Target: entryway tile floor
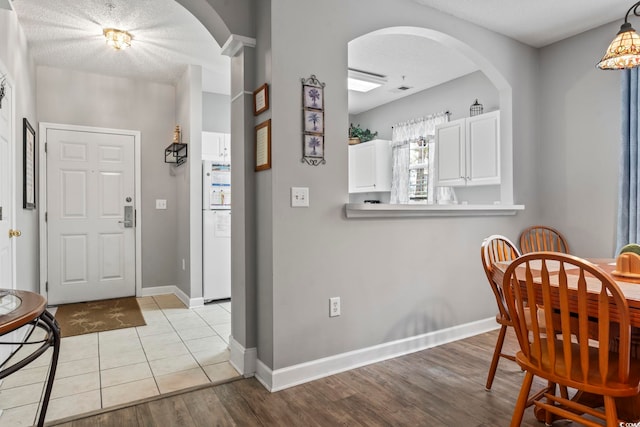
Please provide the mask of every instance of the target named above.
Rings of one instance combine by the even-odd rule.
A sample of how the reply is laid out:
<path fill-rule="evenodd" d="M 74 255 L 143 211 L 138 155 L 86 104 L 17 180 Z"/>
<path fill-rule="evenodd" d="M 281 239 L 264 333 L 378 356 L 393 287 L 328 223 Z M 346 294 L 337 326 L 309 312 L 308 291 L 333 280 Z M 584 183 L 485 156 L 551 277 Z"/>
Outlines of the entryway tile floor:
<path fill-rule="evenodd" d="M 62 338 L 58 367 L 46 420 L 51 421 L 203 384 L 228 380 L 240 375 L 229 362 L 230 301 L 211 303 L 199 308 L 188 309 L 174 294 L 137 298 L 146 322 L 146 326 Z M 51 357 L 51 348 L 47 353 L 23 369 L 5 378 L 0 385 L 0 426 L 33 426 Z M 54 312 L 54 306 L 49 311 Z"/>

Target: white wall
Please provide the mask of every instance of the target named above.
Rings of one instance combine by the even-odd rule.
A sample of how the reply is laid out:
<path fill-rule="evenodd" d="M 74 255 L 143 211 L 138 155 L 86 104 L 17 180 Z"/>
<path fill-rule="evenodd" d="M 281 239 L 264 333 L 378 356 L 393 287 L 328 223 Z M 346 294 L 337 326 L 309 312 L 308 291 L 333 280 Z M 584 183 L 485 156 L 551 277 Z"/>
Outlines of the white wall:
<path fill-rule="evenodd" d="M 202 115 L 202 127 L 203 131 L 214 132 L 230 133 L 231 124 L 230 121 L 230 114 L 231 110 L 230 103 L 230 96 L 216 93 L 203 92 L 202 96 L 203 100 Z"/>
<path fill-rule="evenodd" d="M 476 49 L 477 57 L 493 64 L 490 79 L 501 73 L 512 88 L 513 116 L 513 148 L 515 155 L 515 198 L 517 203 L 534 204 L 534 167 L 526 165 L 535 154 L 534 143 L 537 139 L 536 114 L 537 51 L 504 37 L 409 1 L 358 0 L 313 2 L 309 0 L 272 0 L 270 62 L 272 69 L 271 97 L 273 166 L 270 171 L 256 173 L 258 193 L 258 290 L 273 288 L 269 295 L 259 294 L 258 324 L 269 336 L 259 335 L 259 359 L 273 370 L 494 316 L 496 306 L 482 270 L 478 253 L 481 240 L 489 234 L 502 233 L 513 238 L 531 221 L 527 212 L 509 217 L 345 220 L 344 205 L 347 201 L 347 144 L 348 112 L 346 83 L 348 41 L 369 32 L 391 26 L 409 26 L 434 29 L 455 36 L 463 49 Z M 300 79 L 313 74 L 325 83 L 325 147 L 327 164 L 315 167 L 301 164 Z M 289 207 L 291 186 L 310 187 L 310 208 L 294 209 Z M 328 318 L 328 297 L 342 297 L 342 316 Z M 367 19 L 354 20 L 365 9 Z M 511 139 L 511 128 L 507 126 L 506 131 Z"/>
<path fill-rule="evenodd" d="M 537 181 L 540 185 L 541 202 L 535 209 L 542 222 L 558 228 L 567 236 L 571 250 L 577 255 L 585 257 L 614 257 L 616 231 L 618 158 L 620 153 L 621 97 L 620 81 L 623 71 L 602 71 L 594 67 L 619 29 L 619 21 L 609 24 L 543 48 L 540 55 L 541 71 L 539 81 L 541 95 L 540 110 L 540 139 L 535 142 L 538 161 Z"/>
<path fill-rule="evenodd" d="M 171 143 L 175 124 L 175 87 L 168 85 L 41 66 L 37 70 L 38 97 L 37 106 L 39 120 L 45 122 L 141 131 L 142 223 L 142 287 L 177 285 L 177 255 L 176 244 L 178 233 L 176 226 L 178 205 L 175 179 L 170 174 L 171 167 L 164 163 L 164 148 Z M 167 199 L 167 210 L 155 210 L 155 199 Z"/>
<path fill-rule="evenodd" d="M 23 167 L 23 128 L 22 121 L 25 116 L 37 131 L 38 118 L 36 112 L 36 92 L 35 67 L 30 55 L 25 35 L 18 23 L 16 13 L 0 8 L 0 63 L 4 64 L 6 70 L 0 66 L 0 75 L 6 73 L 13 86 L 13 95 L 15 102 L 14 119 L 14 143 L 15 197 L 14 201 L 16 214 L 14 227 L 22 232 L 22 236 L 16 239 L 16 269 L 17 289 L 39 292 L 38 260 L 39 252 L 38 217 L 37 210 L 26 210 L 22 209 Z"/>

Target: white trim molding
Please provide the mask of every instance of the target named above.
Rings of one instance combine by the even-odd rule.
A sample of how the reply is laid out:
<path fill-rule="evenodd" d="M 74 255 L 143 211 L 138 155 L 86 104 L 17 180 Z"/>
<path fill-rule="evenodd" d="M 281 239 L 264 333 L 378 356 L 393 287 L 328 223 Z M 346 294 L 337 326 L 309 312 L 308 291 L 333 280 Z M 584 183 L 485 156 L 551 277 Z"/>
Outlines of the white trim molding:
<path fill-rule="evenodd" d="M 261 361 L 257 361 L 255 378 L 270 391 L 274 392 L 321 378 L 367 365 L 434 347 L 493 330 L 499 327 L 494 317 L 436 331 L 336 355 L 280 369 L 272 370 Z"/>
<path fill-rule="evenodd" d="M 246 378 L 254 376 L 256 371 L 257 353 L 257 348 L 252 348 L 246 349 L 237 341 L 231 335 L 229 339 L 230 355 L 229 363 Z"/>
<path fill-rule="evenodd" d="M 487 205 L 468 205 L 464 204 L 456 205 L 437 205 L 415 204 L 379 204 L 357 203 L 349 203 L 345 205 L 346 218 L 395 218 L 418 217 L 456 217 L 463 216 L 467 217 L 472 216 L 499 216 L 514 215 L 519 211 L 524 211 L 525 205 L 505 205 L 498 203 Z"/>
<path fill-rule="evenodd" d="M 243 48 L 246 47 L 254 48 L 256 45 L 256 39 L 248 37 L 232 34 L 227 40 L 224 44 L 221 49 L 221 54 L 226 56 L 233 57 Z"/>

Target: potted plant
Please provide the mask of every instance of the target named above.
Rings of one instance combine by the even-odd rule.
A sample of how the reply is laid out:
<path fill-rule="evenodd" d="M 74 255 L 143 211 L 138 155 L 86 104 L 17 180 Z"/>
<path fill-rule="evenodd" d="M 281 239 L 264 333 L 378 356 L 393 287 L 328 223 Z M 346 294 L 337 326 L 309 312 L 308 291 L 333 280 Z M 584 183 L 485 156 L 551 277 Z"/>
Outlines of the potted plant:
<path fill-rule="evenodd" d="M 369 141 L 375 139 L 379 132 L 373 132 L 369 129 L 362 129 L 359 124 L 355 126 L 352 124 L 350 124 L 349 131 L 349 144 L 351 145 Z"/>

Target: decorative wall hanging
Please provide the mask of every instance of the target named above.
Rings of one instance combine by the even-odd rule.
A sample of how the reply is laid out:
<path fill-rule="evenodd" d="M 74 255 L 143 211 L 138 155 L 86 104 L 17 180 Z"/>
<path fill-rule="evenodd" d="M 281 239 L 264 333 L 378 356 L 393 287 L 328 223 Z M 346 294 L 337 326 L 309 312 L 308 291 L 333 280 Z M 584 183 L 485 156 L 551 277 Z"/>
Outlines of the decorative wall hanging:
<path fill-rule="evenodd" d="M 256 126 L 255 129 L 256 138 L 255 153 L 256 160 L 255 171 L 259 171 L 266 170 L 271 168 L 271 120 L 269 119 Z"/>
<path fill-rule="evenodd" d="M 261 86 L 253 92 L 254 117 L 265 111 L 269 109 L 269 105 L 268 84 L 265 84 Z"/>
<path fill-rule="evenodd" d="M 325 164 L 324 153 L 324 91 L 325 83 L 320 82 L 314 74 L 307 78 L 302 78 L 302 100 L 303 156 L 300 162 L 305 162 L 310 165 L 316 166 L 320 164 Z"/>
<path fill-rule="evenodd" d="M 31 210 L 35 208 L 35 131 L 26 118 L 23 118 L 23 208 Z"/>

